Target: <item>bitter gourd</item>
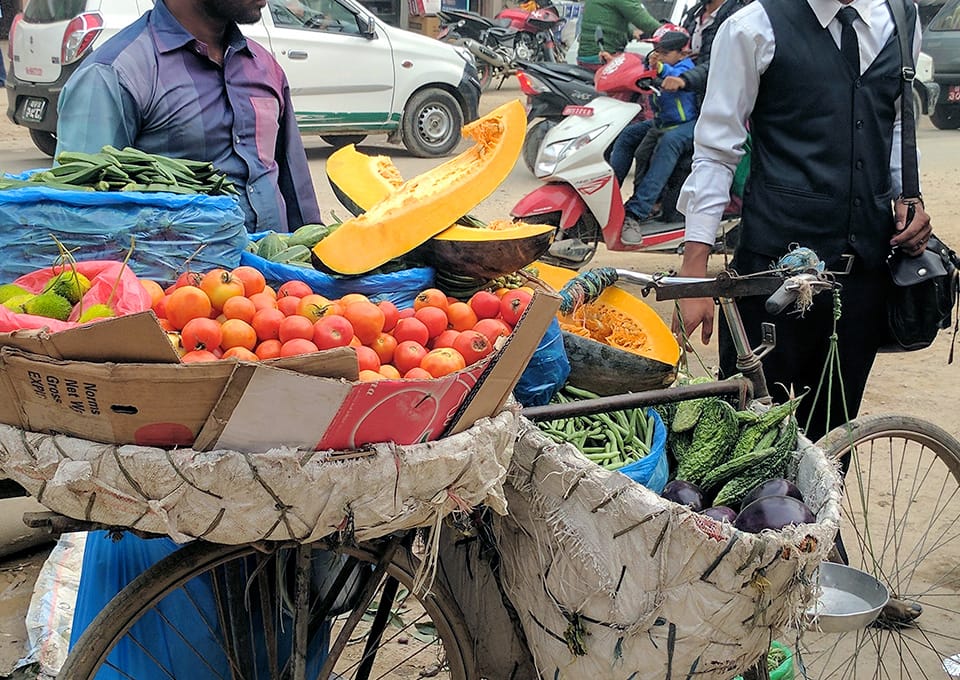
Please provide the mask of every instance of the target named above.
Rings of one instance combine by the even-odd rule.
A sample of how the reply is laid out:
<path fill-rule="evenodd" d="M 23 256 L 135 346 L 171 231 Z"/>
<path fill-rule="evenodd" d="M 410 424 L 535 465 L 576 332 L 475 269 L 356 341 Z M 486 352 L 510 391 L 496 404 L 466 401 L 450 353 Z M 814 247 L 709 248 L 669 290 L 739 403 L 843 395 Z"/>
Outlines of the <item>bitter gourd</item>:
<path fill-rule="evenodd" d="M 798 426 L 796 418 L 790 417 L 782 428 L 776 428 L 778 435 L 774 443 L 773 452 L 761 458 L 759 462 L 727 482 L 721 487 L 713 501 L 714 505 L 724 505 L 731 506 L 739 502 L 752 490 L 758 485 L 770 479 L 784 476 L 790 456 L 796 448 L 798 433 Z"/>
<path fill-rule="evenodd" d="M 739 426 L 736 415 L 736 410 L 727 402 L 718 398 L 709 398 L 704 404 L 701 414 L 694 428 L 692 441 L 689 450 L 680 462 L 677 472 L 677 478 L 699 485 L 710 470 L 726 460 L 739 432 Z"/>

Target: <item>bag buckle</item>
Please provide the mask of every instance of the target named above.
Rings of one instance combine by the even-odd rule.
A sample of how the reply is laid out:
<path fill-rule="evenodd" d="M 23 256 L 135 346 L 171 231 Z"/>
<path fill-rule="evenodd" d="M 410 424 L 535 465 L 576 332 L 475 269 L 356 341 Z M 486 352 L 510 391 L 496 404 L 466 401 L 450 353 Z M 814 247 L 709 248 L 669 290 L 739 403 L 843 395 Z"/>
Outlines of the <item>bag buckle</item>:
<path fill-rule="evenodd" d="M 840 269 L 833 272 L 834 274 L 843 275 L 849 275 L 852 271 L 856 255 L 852 253 L 845 253 L 840 255 L 840 262 L 841 266 Z"/>
<path fill-rule="evenodd" d="M 901 71 L 902 79 L 906 82 L 911 83 L 915 78 L 916 73 L 914 68 L 910 66 L 904 66 Z"/>

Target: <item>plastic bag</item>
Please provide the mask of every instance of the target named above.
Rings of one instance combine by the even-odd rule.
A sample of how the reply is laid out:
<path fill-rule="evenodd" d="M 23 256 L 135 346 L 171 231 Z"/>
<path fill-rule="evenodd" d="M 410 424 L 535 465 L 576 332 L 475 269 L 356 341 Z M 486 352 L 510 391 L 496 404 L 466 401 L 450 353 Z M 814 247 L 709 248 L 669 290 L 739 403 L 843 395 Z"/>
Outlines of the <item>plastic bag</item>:
<path fill-rule="evenodd" d="M 0 264 L 0 282 L 7 282 L 34 270 L 52 265 L 59 253 L 53 235 L 79 258 L 122 261 L 134 238 L 134 250 L 128 264 L 137 275 L 165 285 L 174 282 L 189 257 L 193 269 L 199 271 L 220 267 L 231 269 L 239 265 L 240 255 L 248 241 L 242 210 L 234 197 L 132 192 L 92 192 L 57 190 L 39 186 L 0 191 L 0 250 L 4 255 Z"/>
<path fill-rule="evenodd" d="M 112 296 L 111 307 L 118 316 L 149 310 L 151 306 L 151 297 L 130 268 L 117 261 L 82 261 L 74 263 L 75 271 L 90 279 L 91 286 L 74 309 L 68 321 L 61 321 L 47 317 L 16 313 L 0 304 L 0 332 L 9 332 L 14 330 L 47 328 L 51 333 L 75 327 L 82 308 L 86 309 L 95 304 L 106 303 Z M 59 265 L 35 271 L 18 278 L 12 282 L 34 293 L 39 293 L 50 278 L 56 274 L 72 271 L 70 265 Z"/>
<path fill-rule="evenodd" d="M 570 373 L 571 367 L 564 347 L 562 334 L 558 320 L 554 317 L 514 389 L 514 397 L 524 406 L 538 406 L 548 404 L 555 394 L 565 383 Z"/>
<path fill-rule="evenodd" d="M 777 649 L 785 653 L 785 658 L 783 662 L 774 669 L 768 672 L 770 680 L 794 680 L 795 677 L 792 652 L 790 648 L 775 640 L 771 644 L 771 650 Z M 734 680 L 743 680 L 742 676 L 737 676 Z"/>
<path fill-rule="evenodd" d="M 659 494 L 663 491 L 669 476 L 669 466 L 666 451 L 667 430 L 659 414 L 653 409 L 647 409 L 647 414 L 652 415 L 655 425 L 653 439 L 650 452 L 647 456 L 635 462 L 619 468 L 618 471 Z"/>
<path fill-rule="evenodd" d="M 400 308 L 412 307 L 417 294 L 423 290 L 434 286 L 434 269 L 427 267 L 413 268 L 385 274 L 376 274 L 346 277 L 333 276 L 311 268 L 270 261 L 244 250 L 239 261 L 242 265 L 251 266 L 260 271 L 271 285 L 277 285 L 290 280 L 298 280 L 307 283 L 314 292 L 335 299 L 350 293 L 359 293 L 365 295 L 375 302 L 386 300 L 393 303 Z M 251 234 L 250 239 L 257 242 L 266 232 Z"/>

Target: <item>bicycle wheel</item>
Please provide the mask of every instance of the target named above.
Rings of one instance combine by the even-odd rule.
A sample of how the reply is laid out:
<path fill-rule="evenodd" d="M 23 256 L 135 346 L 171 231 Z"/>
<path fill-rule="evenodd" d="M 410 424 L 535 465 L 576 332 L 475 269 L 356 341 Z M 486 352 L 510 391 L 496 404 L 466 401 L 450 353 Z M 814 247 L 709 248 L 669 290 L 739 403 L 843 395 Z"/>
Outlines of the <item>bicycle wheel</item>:
<path fill-rule="evenodd" d="M 186 546 L 152 566 L 115 596 L 84 632 L 70 654 L 59 676 L 73 680 L 116 678 L 190 680 L 198 677 L 241 679 L 359 679 L 436 677 L 452 680 L 476 680 L 477 672 L 468 631 L 456 603 L 438 582 L 427 595 L 413 595 L 412 586 L 419 561 L 408 546 L 398 547 L 397 540 L 339 550 L 333 560 L 323 544 L 309 546 L 268 544 L 225 546 L 198 542 Z"/>
<path fill-rule="evenodd" d="M 801 677 L 819 680 L 838 678 L 955 678 L 960 668 L 960 541 L 960 441 L 930 422 L 907 416 L 869 416 L 832 431 L 819 444 L 830 458 L 851 455 L 846 476 L 840 532 L 850 565 L 871 574 L 887 586 L 892 599 L 875 623 L 865 629 L 840 634 L 802 633 L 797 663 Z"/>

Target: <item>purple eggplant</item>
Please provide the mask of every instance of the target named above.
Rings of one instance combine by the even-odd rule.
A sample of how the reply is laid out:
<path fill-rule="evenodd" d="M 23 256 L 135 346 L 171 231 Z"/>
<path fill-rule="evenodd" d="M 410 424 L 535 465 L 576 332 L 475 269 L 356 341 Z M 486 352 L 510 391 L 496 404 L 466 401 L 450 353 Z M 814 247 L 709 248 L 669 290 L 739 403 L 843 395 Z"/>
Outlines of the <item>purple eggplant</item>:
<path fill-rule="evenodd" d="M 669 481 L 661 493 L 661 497 L 671 501 L 688 507 L 695 512 L 700 512 L 704 506 L 704 498 L 701 489 L 697 486 L 691 483 L 680 480 Z"/>
<path fill-rule="evenodd" d="M 796 485 L 788 480 L 781 478 L 773 478 L 763 482 L 751 490 L 742 500 L 740 505 L 741 510 L 754 501 L 762 497 L 769 496 L 790 496 L 798 500 L 803 501 L 803 497 L 800 491 Z"/>
<path fill-rule="evenodd" d="M 778 531 L 789 525 L 809 523 L 816 523 L 816 518 L 810 509 L 801 501 L 791 496 L 766 496 L 758 499 L 743 508 L 733 523 L 735 528 L 750 533 L 759 533 L 764 530 L 769 529 Z"/>
<path fill-rule="evenodd" d="M 713 506 L 702 511 L 701 514 L 708 516 L 718 521 L 725 521 L 731 523 L 735 521 L 737 514 L 733 509 L 727 506 Z"/>

